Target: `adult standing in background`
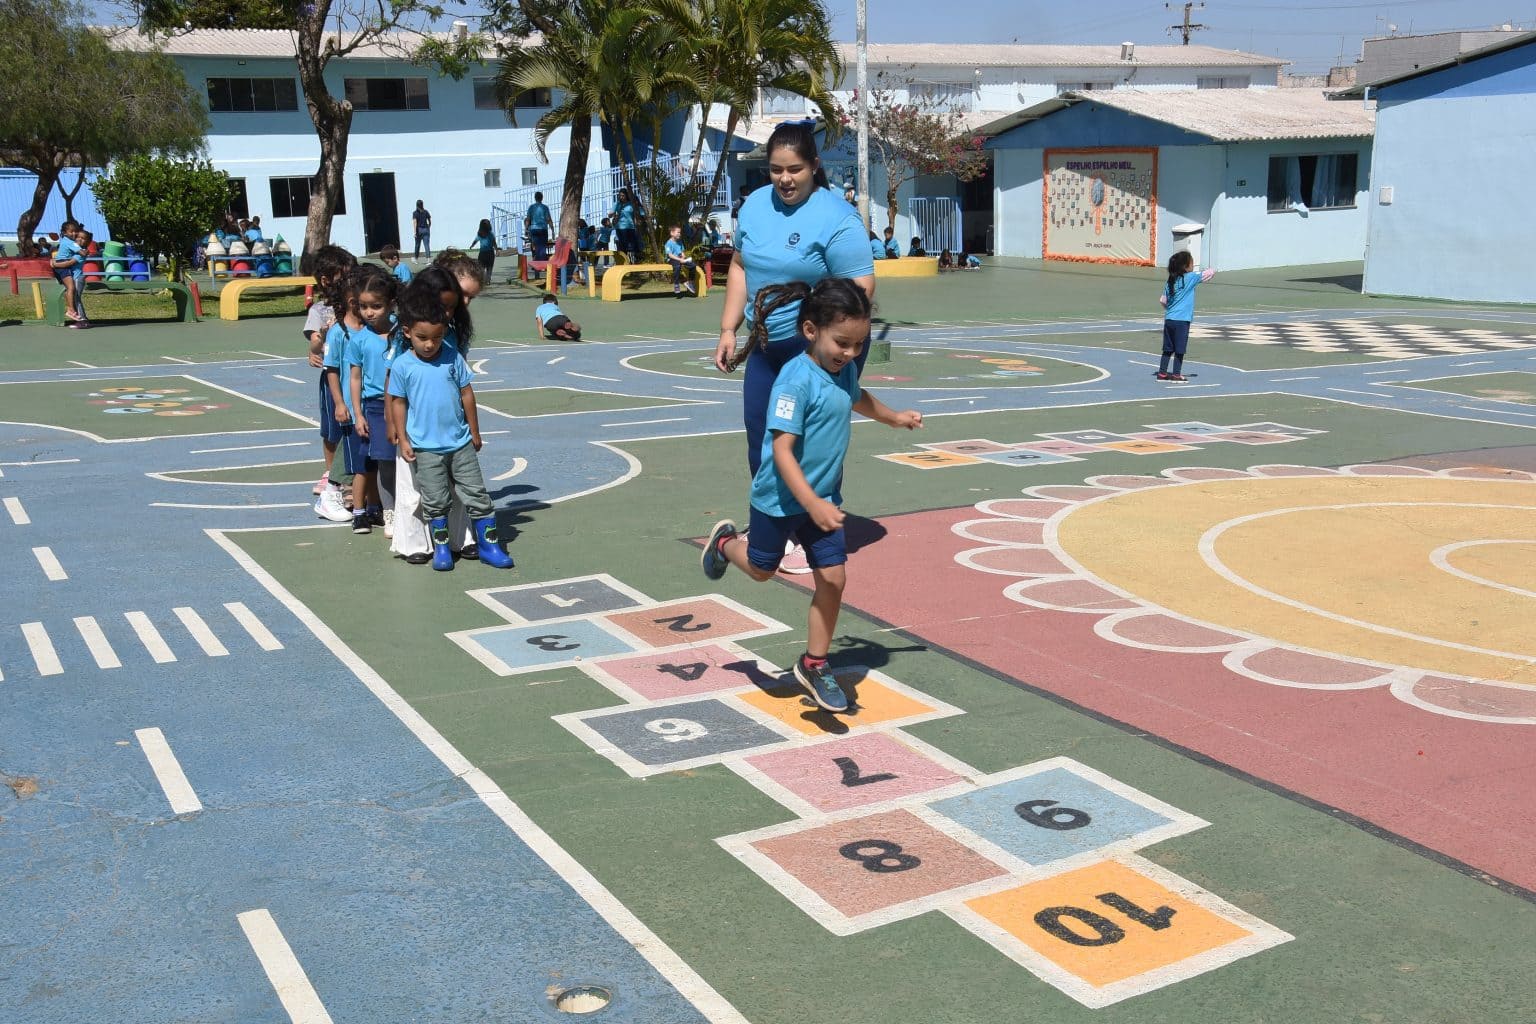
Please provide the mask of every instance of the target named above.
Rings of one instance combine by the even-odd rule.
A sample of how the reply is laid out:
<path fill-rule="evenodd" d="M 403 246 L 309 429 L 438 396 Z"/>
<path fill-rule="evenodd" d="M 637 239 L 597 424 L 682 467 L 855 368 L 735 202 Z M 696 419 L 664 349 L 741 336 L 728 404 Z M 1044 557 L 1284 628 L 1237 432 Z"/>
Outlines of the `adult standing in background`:
<path fill-rule="evenodd" d="M 618 191 L 613 216 L 619 252 L 625 252 L 631 263 L 639 263 L 640 254 L 639 225 L 645 214 L 627 187 L 621 187 Z"/>
<path fill-rule="evenodd" d="M 541 262 L 545 260 L 550 238 L 551 219 L 548 207 L 544 204 L 542 192 L 535 192 L 534 201 L 529 207 L 523 222 L 528 234 L 533 260 Z"/>
<path fill-rule="evenodd" d="M 414 241 L 413 261 L 420 259 L 423 249 L 425 249 L 427 258 L 431 260 L 430 237 L 430 231 L 432 220 L 430 212 L 425 209 L 423 200 L 417 199 L 416 208 L 412 213 Z"/>

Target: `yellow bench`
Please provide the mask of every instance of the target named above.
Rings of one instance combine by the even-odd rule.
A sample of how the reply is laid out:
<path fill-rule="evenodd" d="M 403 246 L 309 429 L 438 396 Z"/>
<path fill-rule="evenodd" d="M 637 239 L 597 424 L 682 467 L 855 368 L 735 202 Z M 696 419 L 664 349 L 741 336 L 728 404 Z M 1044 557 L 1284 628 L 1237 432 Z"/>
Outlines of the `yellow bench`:
<path fill-rule="evenodd" d="M 670 273 L 673 267 L 668 263 L 643 263 L 639 264 L 619 264 L 606 268 L 602 276 L 602 300 L 607 301 L 621 301 L 623 297 L 622 292 L 622 280 L 628 273 Z M 696 278 L 698 298 L 703 299 L 707 293 L 708 287 L 706 276 L 702 267 L 696 266 L 693 271 Z"/>
<path fill-rule="evenodd" d="M 874 261 L 875 276 L 879 278 L 920 277 L 938 276 L 938 257 L 902 257 L 897 259 L 886 259 Z"/>
<path fill-rule="evenodd" d="M 219 293 L 220 320 L 234 321 L 239 319 L 239 304 L 242 293 L 248 290 L 265 288 L 300 287 L 312 287 L 317 283 L 312 275 L 258 278 L 254 277 L 231 280 L 224 284 Z"/>

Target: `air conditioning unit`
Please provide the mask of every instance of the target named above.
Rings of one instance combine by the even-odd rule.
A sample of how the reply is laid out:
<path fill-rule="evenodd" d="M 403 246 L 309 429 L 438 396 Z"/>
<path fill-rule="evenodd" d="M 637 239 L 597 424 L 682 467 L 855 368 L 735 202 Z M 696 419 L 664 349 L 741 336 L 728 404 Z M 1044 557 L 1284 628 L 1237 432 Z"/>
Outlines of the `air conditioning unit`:
<path fill-rule="evenodd" d="M 1134 61 L 1135 47 L 1134 42 L 1122 42 L 1120 58 L 1123 61 Z"/>

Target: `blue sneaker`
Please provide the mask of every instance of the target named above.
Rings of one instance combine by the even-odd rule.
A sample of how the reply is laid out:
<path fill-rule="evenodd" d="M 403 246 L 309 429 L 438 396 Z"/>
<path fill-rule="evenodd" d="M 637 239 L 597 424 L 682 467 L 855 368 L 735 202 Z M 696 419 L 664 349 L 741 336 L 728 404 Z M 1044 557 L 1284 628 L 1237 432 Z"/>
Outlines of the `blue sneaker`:
<path fill-rule="evenodd" d="M 849 701 L 825 660 L 815 667 L 809 664 L 807 655 L 802 655 L 795 663 L 793 671 L 796 679 L 821 709 L 833 713 L 841 713 L 849 710 Z"/>
<path fill-rule="evenodd" d="M 736 525 L 731 519 L 723 519 L 715 524 L 711 531 L 701 556 L 701 564 L 706 577 L 712 580 L 720 580 L 730 563 L 719 550 L 722 540 L 735 537 L 739 533 Z"/>

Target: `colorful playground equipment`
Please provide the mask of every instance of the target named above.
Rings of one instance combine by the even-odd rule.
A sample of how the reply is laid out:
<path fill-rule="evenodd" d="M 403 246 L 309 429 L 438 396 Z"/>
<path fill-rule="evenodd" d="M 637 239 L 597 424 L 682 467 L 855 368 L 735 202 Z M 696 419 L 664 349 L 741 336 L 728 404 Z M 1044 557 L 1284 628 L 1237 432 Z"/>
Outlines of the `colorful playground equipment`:
<path fill-rule="evenodd" d="M 294 262 L 290 246 L 279 235 L 270 245 L 262 239 L 248 245 L 243 239 L 235 239 L 226 246 L 215 233 L 210 234 L 204 246 L 204 252 L 207 262 L 206 267 L 211 281 L 247 278 L 288 277 L 294 274 Z"/>

